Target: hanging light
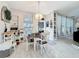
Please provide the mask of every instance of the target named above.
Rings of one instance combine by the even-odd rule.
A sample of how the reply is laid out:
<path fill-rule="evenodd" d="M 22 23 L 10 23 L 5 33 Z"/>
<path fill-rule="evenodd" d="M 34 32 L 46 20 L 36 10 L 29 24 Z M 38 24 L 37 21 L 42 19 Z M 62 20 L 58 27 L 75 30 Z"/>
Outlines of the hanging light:
<path fill-rule="evenodd" d="M 42 19 L 43 17 L 43 15 L 39 13 L 38 12 L 35 16 L 36 19 Z"/>
<path fill-rule="evenodd" d="M 40 12 L 40 1 L 38 1 L 38 11 L 35 15 L 35 19 L 38 19 L 39 20 L 43 18 L 43 16 Z"/>

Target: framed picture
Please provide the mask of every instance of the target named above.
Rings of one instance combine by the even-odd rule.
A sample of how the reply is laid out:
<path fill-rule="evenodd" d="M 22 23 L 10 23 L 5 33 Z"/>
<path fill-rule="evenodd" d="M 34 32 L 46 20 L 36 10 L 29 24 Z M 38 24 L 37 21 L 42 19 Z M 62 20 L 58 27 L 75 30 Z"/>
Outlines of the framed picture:
<path fill-rule="evenodd" d="M 49 21 L 46 21 L 46 27 L 49 27 Z"/>
<path fill-rule="evenodd" d="M 53 24 L 52 25 L 52 20 L 50 20 L 50 28 L 52 28 Z"/>
<path fill-rule="evenodd" d="M 44 22 L 38 22 L 38 27 L 40 28 L 44 28 Z"/>

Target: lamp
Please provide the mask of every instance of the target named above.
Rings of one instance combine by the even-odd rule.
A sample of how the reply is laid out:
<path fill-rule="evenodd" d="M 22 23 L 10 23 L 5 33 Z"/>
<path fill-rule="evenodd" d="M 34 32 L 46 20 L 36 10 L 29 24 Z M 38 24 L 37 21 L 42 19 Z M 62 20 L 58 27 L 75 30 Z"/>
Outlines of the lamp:
<path fill-rule="evenodd" d="M 38 19 L 39 20 L 43 18 L 43 16 L 40 12 L 40 1 L 38 1 L 38 11 L 35 15 L 35 19 Z"/>
<path fill-rule="evenodd" d="M 39 13 L 38 13 L 36 14 L 35 15 L 35 19 L 42 19 L 43 17 L 43 15 Z"/>

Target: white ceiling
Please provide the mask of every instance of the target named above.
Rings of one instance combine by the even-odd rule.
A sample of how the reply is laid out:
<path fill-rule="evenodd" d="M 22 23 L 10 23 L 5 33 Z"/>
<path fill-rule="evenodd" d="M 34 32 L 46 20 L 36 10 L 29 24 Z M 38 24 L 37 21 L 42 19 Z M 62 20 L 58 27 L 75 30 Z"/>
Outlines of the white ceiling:
<path fill-rule="evenodd" d="M 64 14 L 70 16 L 79 16 L 79 2 L 77 1 L 42 1 L 41 0 L 40 5 L 39 9 L 40 7 L 40 12 L 44 14 L 48 14 L 54 10 L 56 10 L 62 14 Z M 28 12 L 26 11 L 36 13 L 38 10 L 38 2 L 36 1 L 9 1 L 5 2 L 9 5 L 9 7 L 23 11 L 25 11 Z"/>

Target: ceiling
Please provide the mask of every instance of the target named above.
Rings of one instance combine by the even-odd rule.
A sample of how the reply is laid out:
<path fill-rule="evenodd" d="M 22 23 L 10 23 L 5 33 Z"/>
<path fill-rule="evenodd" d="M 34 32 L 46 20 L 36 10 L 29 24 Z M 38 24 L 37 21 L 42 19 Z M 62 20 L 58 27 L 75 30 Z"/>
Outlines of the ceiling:
<path fill-rule="evenodd" d="M 56 10 L 60 13 L 63 14 L 70 16 L 79 16 L 79 2 L 77 1 L 40 1 L 40 4 L 38 9 L 38 1 L 6 1 L 6 2 L 9 6 L 10 8 L 14 8 L 15 9 L 27 12 L 31 12 L 35 13 L 39 10 L 37 9 L 41 10 L 39 11 L 44 14 L 48 14 L 53 11 Z"/>

